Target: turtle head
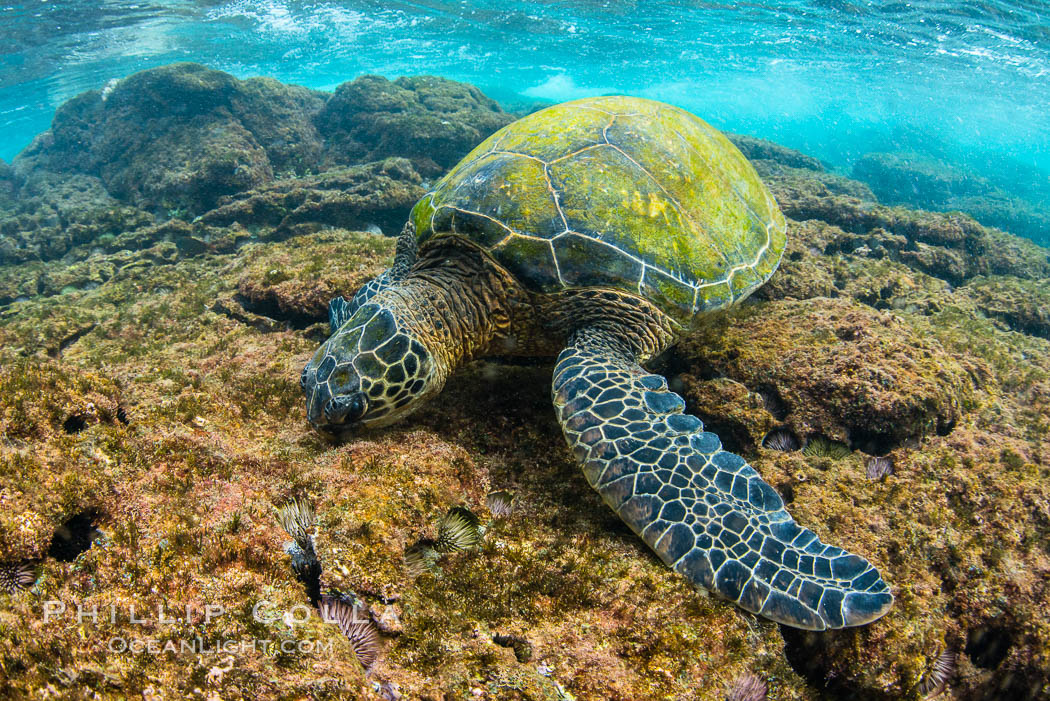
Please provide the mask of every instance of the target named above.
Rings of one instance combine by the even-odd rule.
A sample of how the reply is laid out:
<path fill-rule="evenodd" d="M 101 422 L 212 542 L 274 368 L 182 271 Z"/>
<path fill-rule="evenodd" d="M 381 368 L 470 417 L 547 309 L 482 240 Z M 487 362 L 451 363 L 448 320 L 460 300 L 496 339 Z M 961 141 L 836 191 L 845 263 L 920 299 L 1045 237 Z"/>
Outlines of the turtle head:
<path fill-rule="evenodd" d="M 300 382 L 306 396 L 308 420 L 315 429 L 327 434 L 341 434 L 358 427 L 379 427 L 395 422 L 412 412 L 444 385 L 434 357 L 404 324 L 400 323 L 394 312 L 382 305 L 369 303 L 359 308 L 318 350 L 302 372 Z"/>

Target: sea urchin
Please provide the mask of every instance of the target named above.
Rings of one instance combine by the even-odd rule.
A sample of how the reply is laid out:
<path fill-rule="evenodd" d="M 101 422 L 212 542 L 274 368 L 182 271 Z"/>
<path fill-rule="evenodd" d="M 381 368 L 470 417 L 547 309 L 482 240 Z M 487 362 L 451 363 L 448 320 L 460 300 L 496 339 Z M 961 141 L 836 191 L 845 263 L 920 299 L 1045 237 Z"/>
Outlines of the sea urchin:
<path fill-rule="evenodd" d="M 362 613 L 362 608 L 345 597 L 326 593 L 320 600 L 320 612 L 323 620 L 337 625 L 351 644 L 354 653 L 359 662 L 367 669 L 375 662 L 379 653 L 379 636 L 378 629 L 370 617 Z"/>
<path fill-rule="evenodd" d="M 453 507 L 448 513 L 441 518 L 438 524 L 438 534 L 435 549 L 439 552 L 448 553 L 470 549 L 476 546 L 481 540 L 481 532 L 478 518 L 474 513 L 464 507 Z"/>
<path fill-rule="evenodd" d="M 13 594 L 27 589 L 32 586 L 36 578 L 34 564 L 28 561 L 8 563 L 0 563 L 0 590 Z"/>

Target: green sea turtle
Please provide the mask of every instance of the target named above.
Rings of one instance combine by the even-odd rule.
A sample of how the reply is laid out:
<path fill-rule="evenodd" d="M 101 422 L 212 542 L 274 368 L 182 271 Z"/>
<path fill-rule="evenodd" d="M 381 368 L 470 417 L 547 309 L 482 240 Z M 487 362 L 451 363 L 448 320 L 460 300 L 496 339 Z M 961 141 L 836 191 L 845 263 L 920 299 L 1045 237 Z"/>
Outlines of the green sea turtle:
<path fill-rule="evenodd" d="M 743 458 L 722 449 L 720 439 L 684 410 L 685 401 L 642 366 L 708 316 L 741 301 L 772 275 L 785 247 L 786 220 L 747 160 L 720 132 L 684 110 L 649 100 L 612 96 L 574 101 L 540 110 L 496 132 L 467 156 L 416 204 L 398 241 L 393 266 L 349 299 L 335 298 L 329 308 L 332 334 L 301 373 L 309 422 L 325 433 L 386 425 L 407 415 L 438 392 L 456 367 L 484 355 L 558 355 L 553 374 L 552 400 L 566 439 L 592 487 L 663 560 L 693 582 L 759 615 L 791 626 L 817 630 L 864 624 L 882 616 L 893 602 L 888 587 L 866 559 L 821 542 L 813 532 L 796 524 L 779 496 Z"/>

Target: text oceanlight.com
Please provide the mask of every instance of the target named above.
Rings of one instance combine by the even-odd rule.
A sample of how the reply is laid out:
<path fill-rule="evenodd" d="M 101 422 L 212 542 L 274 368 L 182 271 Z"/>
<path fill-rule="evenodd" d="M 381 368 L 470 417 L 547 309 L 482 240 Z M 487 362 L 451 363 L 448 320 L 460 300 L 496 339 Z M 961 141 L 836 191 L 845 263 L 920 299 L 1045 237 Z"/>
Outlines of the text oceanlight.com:
<path fill-rule="evenodd" d="M 303 654 L 332 654 L 334 643 L 308 640 L 293 640 L 289 639 L 277 641 L 266 639 L 228 639 L 216 641 L 205 641 L 200 637 L 185 639 L 128 638 L 121 636 L 116 636 L 109 639 L 107 643 L 108 650 L 113 653 L 151 654 L 156 655 L 167 653 L 189 653 L 199 655 L 238 654 L 254 653 L 272 655 L 280 653 L 289 654 L 297 652 Z"/>

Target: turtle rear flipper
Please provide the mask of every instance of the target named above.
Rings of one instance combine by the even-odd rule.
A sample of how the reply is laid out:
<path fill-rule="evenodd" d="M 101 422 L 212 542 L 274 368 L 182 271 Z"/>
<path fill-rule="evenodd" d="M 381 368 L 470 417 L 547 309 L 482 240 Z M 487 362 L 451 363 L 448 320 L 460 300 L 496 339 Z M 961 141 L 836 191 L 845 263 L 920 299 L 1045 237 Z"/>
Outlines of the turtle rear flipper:
<path fill-rule="evenodd" d="M 590 484 L 636 533 L 640 535 L 666 563 L 698 585 L 731 600 L 747 610 L 786 625 L 813 630 L 862 625 L 883 616 L 894 600 L 875 568 L 863 558 L 822 542 L 813 532 L 796 524 L 778 495 L 743 458 L 723 450 L 717 435 L 703 431 L 702 421 L 683 412 L 684 400 L 668 390 L 663 377 L 646 373 L 610 333 L 596 330 L 579 331 L 559 357 L 553 375 L 553 401 L 564 433 Z"/>

